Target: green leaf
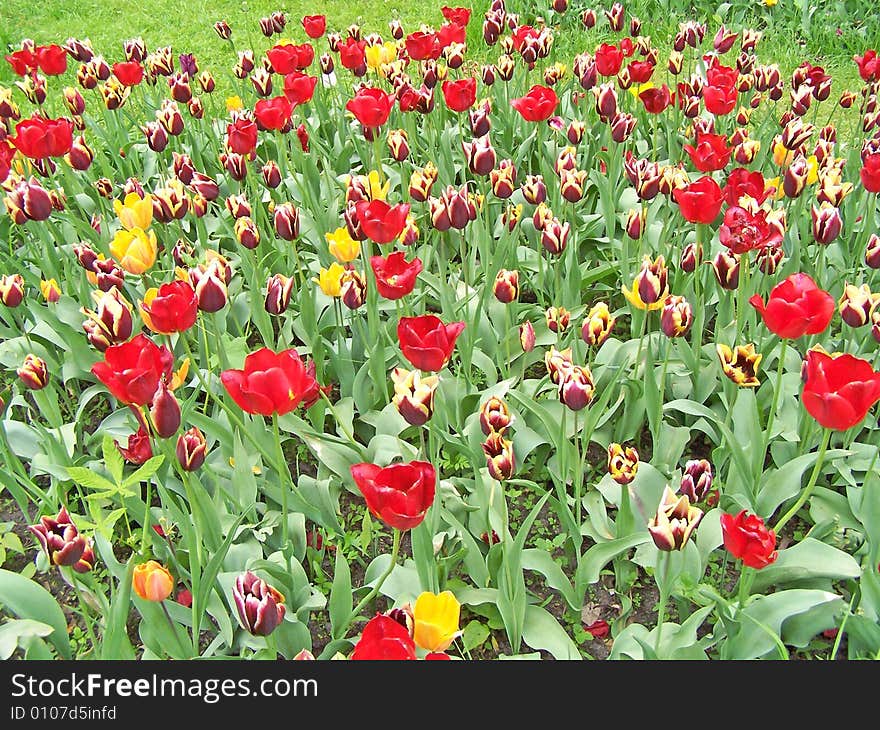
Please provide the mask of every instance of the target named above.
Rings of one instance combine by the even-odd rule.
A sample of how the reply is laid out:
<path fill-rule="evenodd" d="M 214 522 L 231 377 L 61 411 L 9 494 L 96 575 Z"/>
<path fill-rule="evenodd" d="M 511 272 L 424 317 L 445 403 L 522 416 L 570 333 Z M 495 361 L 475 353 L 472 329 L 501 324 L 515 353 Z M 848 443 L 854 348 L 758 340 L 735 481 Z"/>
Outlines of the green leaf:
<path fill-rule="evenodd" d="M 530 648 L 548 651 L 556 660 L 580 660 L 582 657 L 577 647 L 562 627 L 552 615 L 544 609 L 536 606 L 531 605 L 526 607 L 522 633 L 523 640 Z"/>
<path fill-rule="evenodd" d="M 337 549 L 333 581 L 330 593 L 328 607 L 331 624 L 331 633 L 334 638 L 339 638 L 346 630 L 351 618 L 352 610 L 352 589 L 350 569 L 342 551 Z"/>
<path fill-rule="evenodd" d="M 473 620 L 468 623 L 463 632 L 461 637 L 464 650 L 468 652 L 484 643 L 490 634 L 489 630 L 483 623 Z"/>
<path fill-rule="evenodd" d="M 53 627 L 45 623 L 29 619 L 11 620 L 0 626 L 0 660 L 6 660 L 10 658 L 20 644 L 24 646 L 28 641 L 21 641 L 35 637 L 47 637 L 54 631 Z"/>
<path fill-rule="evenodd" d="M 152 457 L 148 460 L 134 472 L 126 478 L 122 485 L 125 489 L 129 487 L 151 478 L 165 461 L 165 456 L 161 454 Z"/>
<path fill-rule="evenodd" d="M 765 473 L 759 487 L 756 508 L 757 513 L 766 519 L 784 502 L 800 493 L 804 472 L 813 466 L 818 456 L 818 452 L 813 452 L 793 459 L 780 468 Z M 826 451 L 825 466 L 836 459 L 850 455 L 850 451 L 839 449 Z"/>
<path fill-rule="evenodd" d="M 861 569 L 857 561 L 847 553 L 820 541 L 807 537 L 799 543 L 787 549 L 779 551 L 777 561 L 756 572 L 752 587 L 752 593 L 763 593 L 769 586 L 782 585 L 815 579 L 839 580 L 857 578 L 861 573 Z"/>
<path fill-rule="evenodd" d="M 532 548 L 522 551 L 522 567 L 526 570 L 534 570 L 541 573 L 546 579 L 548 585 L 558 591 L 573 610 L 581 610 L 583 595 L 579 600 L 570 581 L 561 568 L 554 560 L 550 553 L 536 548 Z"/>
<path fill-rule="evenodd" d="M 16 573 L 0 569 L 0 601 L 8 611 L 23 619 L 29 619 L 49 625 L 53 630 L 49 636 L 49 639 L 63 659 L 72 659 L 72 654 L 67 633 L 67 625 L 63 612 L 52 595 L 38 584 Z"/>
<path fill-rule="evenodd" d="M 124 460 L 119 450 L 116 446 L 113 440 L 109 435 L 105 435 L 102 440 L 102 452 L 104 463 L 117 486 L 122 483 L 124 468 Z"/>
<path fill-rule="evenodd" d="M 611 560 L 628 550 L 644 543 L 651 539 L 649 533 L 643 532 L 634 534 L 592 546 L 581 557 L 575 575 L 575 590 L 579 596 L 585 590 L 587 586 L 598 581 L 602 570 Z"/>
<path fill-rule="evenodd" d="M 129 560 L 124 577 L 119 579 L 112 598 L 110 611 L 107 621 L 107 629 L 101 642 L 100 655 L 102 659 L 134 659 L 135 656 L 127 634 L 127 621 L 131 600 L 131 593 L 132 577 L 135 566 L 135 560 Z"/>
<path fill-rule="evenodd" d="M 70 479 L 82 486 L 88 489 L 104 491 L 111 493 L 115 493 L 117 489 L 116 485 L 88 468 L 80 467 L 67 467 L 66 471 Z"/>

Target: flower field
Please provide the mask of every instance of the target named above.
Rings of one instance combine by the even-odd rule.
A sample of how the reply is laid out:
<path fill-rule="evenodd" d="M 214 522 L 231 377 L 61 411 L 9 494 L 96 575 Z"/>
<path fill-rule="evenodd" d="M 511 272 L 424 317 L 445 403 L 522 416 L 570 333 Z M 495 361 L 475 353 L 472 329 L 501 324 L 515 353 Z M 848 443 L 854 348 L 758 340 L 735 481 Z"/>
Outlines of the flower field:
<path fill-rule="evenodd" d="M 789 71 L 763 49 L 775 2 L 754 22 L 726 26 L 707 16 L 682 22 L 670 39 L 651 39 L 651 21 L 619 3 L 593 8 L 556 0 L 546 8 L 494 0 L 481 8 L 438 6 L 421 27 L 386 18 L 381 34 L 280 10 L 240 25 L 199 17 L 221 63 L 208 65 L 173 38 L 154 48 L 135 36 L 106 49 L 76 36 L 44 43 L 16 38 L 4 61 L 10 79 L 0 96 L 0 658 L 127 659 L 860 659 L 880 657 L 880 202 L 880 55 L 867 44 L 851 57 L 844 81 L 806 57 Z"/>

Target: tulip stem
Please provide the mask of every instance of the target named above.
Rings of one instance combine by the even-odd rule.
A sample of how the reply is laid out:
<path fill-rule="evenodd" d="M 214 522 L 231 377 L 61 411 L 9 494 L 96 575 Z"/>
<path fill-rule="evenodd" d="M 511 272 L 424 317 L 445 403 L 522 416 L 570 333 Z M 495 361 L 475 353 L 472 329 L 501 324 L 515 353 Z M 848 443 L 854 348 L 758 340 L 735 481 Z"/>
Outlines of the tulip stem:
<path fill-rule="evenodd" d="M 830 440 L 832 432 L 830 428 L 825 428 L 823 438 L 818 453 L 817 459 L 807 486 L 794 504 L 776 524 L 773 529 L 777 536 L 785 525 L 800 509 L 810 497 L 816 484 Z"/>
<path fill-rule="evenodd" d="M 172 633 L 181 652 L 181 658 L 185 658 L 188 653 L 181 640 L 175 624 L 168 611 L 164 600 L 159 602 L 168 623 Z"/>
<path fill-rule="evenodd" d="M 739 609 L 743 608 L 750 594 L 750 589 L 752 581 L 754 577 L 754 572 L 747 566 L 743 563 L 738 581 L 738 599 Z"/>
<path fill-rule="evenodd" d="M 375 585 L 370 591 L 358 604 L 352 612 L 352 617 L 357 617 L 367 604 L 375 598 L 382 586 L 393 570 L 396 564 L 401 541 L 401 530 L 395 528 L 393 534 L 393 539 L 392 550 L 388 567 L 385 571 L 379 578 Z"/>
<path fill-rule="evenodd" d="M 657 582 L 660 595 L 659 597 L 657 630 L 654 647 L 654 653 L 659 659 L 659 652 L 661 644 L 663 628 L 663 624 L 666 616 L 666 606 L 668 599 L 668 588 L 667 583 L 671 558 L 671 551 L 665 550 L 658 556 L 657 575 Z M 623 485 L 623 488 L 629 488 Z"/>
<path fill-rule="evenodd" d="M 273 433 L 277 452 L 277 467 L 284 473 L 281 482 L 282 534 L 282 552 L 286 552 L 288 548 L 288 494 L 287 492 L 288 482 L 292 484 L 292 480 L 287 462 L 285 458 L 281 444 L 278 422 L 278 415 L 276 411 L 272 416 Z"/>
<path fill-rule="evenodd" d="M 74 591 L 78 601 L 88 637 L 92 644 L 93 650 L 97 653 L 99 645 L 95 634 L 93 630 L 91 613 L 88 609 L 80 589 L 78 582 L 74 576 L 72 569 L 65 569 L 67 581 L 72 587 Z"/>
<path fill-rule="evenodd" d="M 768 416 L 762 451 L 761 452 L 763 459 L 766 455 L 767 450 L 772 434 L 771 432 L 773 427 L 781 389 L 785 362 L 785 356 L 788 343 L 788 339 L 782 339 L 778 360 L 776 381 L 770 410 Z M 758 464 L 758 473 L 760 474 L 763 464 Z"/>

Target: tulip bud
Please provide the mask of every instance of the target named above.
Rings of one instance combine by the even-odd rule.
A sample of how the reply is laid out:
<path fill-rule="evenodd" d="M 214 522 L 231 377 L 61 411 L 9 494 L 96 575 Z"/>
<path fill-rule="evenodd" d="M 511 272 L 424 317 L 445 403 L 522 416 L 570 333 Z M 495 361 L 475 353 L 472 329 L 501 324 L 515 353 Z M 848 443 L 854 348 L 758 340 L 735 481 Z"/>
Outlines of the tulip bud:
<path fill-rule="evenodd" d="M 141 128 L 146 138 L 147 143 L 150 149 L 156 152 L 162 152 L 166 147 L 168 143 L 168 134 L 166 130 L 160 123 L 153 121 L 148 121 Z"/>
<path fill-rule="evenodd" d="M 210 94 L 215 90 L 215 81 L 212 75 L 209 71 L 205 70 L 196 78 L 203 93 Z"/>
<path fill-rule="evenodd" d="M 632 482 L 637 474 L 639 465 L 639 455 L 635 448 L 631 447 L 624 448 L 620 443 L 612 443 L 608 445 L 607 454 L 607 471 L 614 481 L 621 485 L 626 485 Z"/>
<path fill-rule="evenodd" d="M 536 338 L 534 328 L 530 321 L 526 321 L 519 326 L 520 343 L 523 351 L 527 353 L 532 351 L 535 345 Z"/>
<path fill-rule="evenodd" d="M 578 145 L 583 138 L 586 128 L 585 122 L 578 120 L 572 120 L 569 124 L 566 131 L 566 136 L 571 145 Z"/>
<path fill-rule="evenodd" d="M 169 389 L 164 379 L 159 384 L 158 388 L 153 398 L 153 402 L 150 409 L 150 417 L 156 434 L 162 438 L 169 438 L 177 432 L 181 423 L 181 413 L 180 406 L 175 396 Z"/>
<path fill-rule="evenodd" d="M 490 174 L 490 181 L 492 188 L 493 194 L 500 199 L 507 199 L 511 197 L 515 189 L 516 169 L 512 161 L 508 159 L 501 161 L 496 169 L 492 170 Z"/>
<path fill-rule="evenodd" d="M 739 256 L 726 250 L 722 250 L 717 253 L 711 264 L 718 283 L 723 289 L 730 290 L 734 290 L 738 288 L 739 281 L 740 263 Z"/>
<path fill-rule="evenodd" d="M 94 186 L 100 196 L 109 199 L 113 198 L 113 183 L 107 177 L 101 177 L 94 182 Z"/>
<path fill-rule="evenodd" d="M 71 566 L 76 573 L 85 573 L 91 570 L 94 564 L 94 556 L 90 541 L 81 535 L 67 512 L 66 508 L 62 507 L 56 517 L 41 516 L 39 524 L 28 526 L 28 530 L 35 535 L 48 556 L 50 564 L 58 566 Z"/>
<path fill-rule="evenodd" d="M 288 241 L 292 241 L 299 237 L 300 230 L 299 215 L 297 208 L 291 203 L 287 202 L 276 206 L 274 212 L 274 225 L 277 238 Z"/>
<path fill-rule="evenodd" d="M 693 273 L 698 265 L 702 262 L 702 246 L 694 242 L 688 242 L 683 249 L 679 265 L 682 270 L 687 273 Z"/>
<path fill-rule="evenodd" d="M 481 80 L 484 86 L 490 86 L 494 84 L 496 79 L 495 76 L 495 66 L 490 64 L 485 64 L 480 67 L 481 76 Z"/>
<path fill-rule="evenodd" d="M 560 191 L 564 199 L 569 202 L 574 203 L 580 201 L 583 197 L 588 174 L 585 170 L 562 170 L 560 176 Z"/>
<path fill-rule="evenodd" d="M 398 162 L 402 162 L 407 159 L 410 153 L 408 142 L 408 136 L 405 130 L 401 129 L 396 129 L 388 131 L 387 141 L 390 153 L 393 159 Z"/>
<path fill-rule="evenodd" d="M 223 308 L 228 300 L 228 278 L 231 278 L 231 271 L 225 261 L 213 260 L 207 266 L 189 270 L 190 282 L 193 286 L 197 298 L 199 311 L 216 312 Z"/>
<path fill-rule="evenodd" d="M 868 284 L 863 284 L 858 287 L 847 283 L 844 288 L 844 292 L 838 303 L 838 310 L 842 320 L 850 326 L 855 328 L 863 326 L 869 322 L 871 311 L 880 299 L 880 294 L 872 294 Z"/>
<path fill-rule="evenodd" d="M 367 294 L 366 283 L 362 275 L 355 270 L 347 270 L 342 274 L 341 281 L 341 288 L 340 295 L 345 306 L 352 310 L 356 310 L 365 303 Z"/>
<path fill-rule="evenodd" d="M 219 159 L 221 163 L 232 178 L 237 181 L 241 181 L 246 178 L 248 170 L 246 156 L 232 152 L 224 153 L 219 154 Z"/>
<path fill-rule="evenodd" d="M 90 344 L 103 353 L 111 345 L 121 344 L 129 339 L 133 330 L 133 322 L 131 306 L 116 286 L 111 286 L 107 292 L 92 291 L 92 297 L 96 305 L 95 311 L 83 309 L 80 311 L 89 318 L 83 323 L 83 328 L 87 334 Z"/>
<path fill-rule="evenodd" d="M 496 162 L 496 153 L 489 140 L 488 135 L 477 139 L 472 142 L 463 142 L 462 146 L 469 170 L 476 175 L 483 176 L 489 175 L 495 166 Z"/>
<path fill-rule="evenodd" d="M 587 345 L 599 348 L 611 334 L 616 319 L 612 315 L 606 302 L 597 302 L 589 311 L 582 325 L 581 334 L 582 338 Z"/>
<path fill-rule="evenodd" d="M 470 125 L 474 138 L 479 138 L 487 135 L 490 130 L 490 119 L 489 114 L 491 110 L 490 104 L 486 102 L 469 110 L 469 119 Z"/>
<path fill-rule="evenodd" d="M 498 301 L 502 303 L 507 304 L 517 300 L 519 296 L 519 274 L 517 270 L 511 270 L 501 269 L 496 276 L 493 287 L 493 293 Z"/>
<path fill-rule="evenodd" d="M 281 274 L 274 274 L 267 280 L 267 288 L 265 300 L 265 308 L 268 313 L 274 315 L 279 315 L 285 312 L 289 305 L 293 287 L 295 283 L 293 277 L 289 278 Z"/>
<path fill-rule="evenodd" d="M 17 370 L 17 375 L 24 386 L 32 390 L 40 390 L 47 386 L 49 377 L 48 368 L 46 362 L 41 358 L 29 353 L 27 354 L 23 363 Z"/>
<path fill-rule="evenodd" d="M 874 232 L 869 238 L 866 246 L 865 255 L 865 262 L 868 267 L 872 269 L 880 269 L 880 236 Z"/>
<path fill-rule="evenodd" d="M 756 259 L 756 263 L 759 269 L 766 275 L 773 275 L 784 257 L 784 251 L 781 245 L 768 246 L 761 249 L 757 252 Z"/>
<path fill-rule="evenodd" d="M 617 143 L 621 143 L 627 140 L 632 133 L 636 125 L 637 121 L 633 116 L 627 113 L 618 112 L 610 121 L 612 139 Z"/>
<path fill-rule="evenodd" d="M 428 162 L 423 169 L 414 171 L 410 177 L 409 188 L 409 195 L 412 200 L 419 202 L 424 202 L 428 199 L 432 187 L 437 178 L 438 173 L 438 169 L 432 162 Z"/>
<path fill-rule="evenodd" d="M 570 319 L 570 312 L 563 307 L 555 307 L 551 306 L 545 312 L 545 316 L 548 328 L 555 333 L 561 333 L 568 329 Z"/>
<path fill-rule="evenodd" d="M 526 202 L 532 205 L 539 205 L 547 200 L 547 190 L 542 175 L 528 175 L 521 186 L 521 190 Z"/>
<path fill-rule="evenodd" d="M 691 503 L 697 503 L 707 496 L 711 488 L 713 480 L 713 472 L 711 463 L 703 458 L 699 460 L 689 460 L 686 464 L 679 488 L 680 493 L 688 497 Z"/>
<path fill-rule="evenodd" d="M 409 424 L 418 427 L 422 426 L 433 416 L 433 404 L 434 394 L 440 379 L 436 374 L 424 378 L 418 370 L 409 371 L 402 368 L 394 368 L 391 374 L 391 378 L 394 384 L 394 395 L 392 401 L 400 414 Z"/>
<path fill-rule="evenodd" d="M 646 222 L 646 210 L 643 206 L 629 211 L 625 228 L 627 235 L 633 240 L 639 240 L 643 234 Z"/>
<path fill-rule="evenodd" d="M 192 427 L 179 436 L 176 445 L 176 456 L 180 465 L 184 471 L 190 472 L 198 470 L 205 461 L 207 450 L 207 444 L 204 434 L 196 427 Z"/>
<path fill-rule="evenodd" d="M 503 434 L 511 424 L 513 420 L 508 406 L 502 399 L 496 396 L 490 396 L 481 406 L 479 414 L 480 425 L 484 435 L 489 436 L 493 433 Z"/>
<path fill-rule="evenodd" d="M 677 496 L 666 486 L 655 516 L 648 523 L 648 529 L 657 548 L 663 551 L 684 550 L 688 540 L 703 517 L 703 511 L 691 505 L 687 495 Z"/>
<path fill-rule="evenodd" d="M 156 602 L 165 601 L 171 594 L 175 585 L 174 580 L 169 571 L 155 560 L 150 560 L 145 563 L 138 565 L 134 568 L 132 580 L 132 588 L 141 599 Z"/>
<path fill-rule="evenodd" d="M 245 194 L 234 194 L 227 197 L 225 204 L 227 209 L 234 219 L 251 216 L 251 207 Z"/>
<path fill-rule="evenodd" d="M 272 74 L 264 68 L 257 68 L 250 76 L 250 80 L 258 97 L 265 98 L 271 96 L 273 88 L 272 79 Z"/>
<path fill-rule="evenodd" d="M 14 308 L 20 305 L 23 300 L 25 291 L 25 285 L 23 277 L 20 274 L 0 275 L 0 301 L 6 306 L 10 308 Z"/>
<path fill-rule="evenodd" d="M 498 60 L 495 64 L 495 69 L 500 79 L 504 81 L 510 81 L 513 75 L 515 68 L 515 63 L 513 59 L 510 55 L 505 54 L 500 56 Z"/>
<path fill-rule="evenodd" d="M 41 186 L 33 176 L 29 180 L 21 179 L 15 183 L 3 201 L 11 219 L 18 225 L 24 224 L 27 220 L 40 221 L 48 219 L 51 214 L 53 207 L 52 199 L 48 191 Z"/>
<path fill-rule="evenodd" d="M 563 377 L 573 366 L 571 358 L 571 347 L 561 351 L 551 346 L 551 349 L 545 355 L 545 364 L 549 378 L 553 384 L 559 385 Z"/>
<path fill-rule="evenodd" d="M 587 366 L 573 365 L 562 373 L 558 387 L 559 398 L 561 402 L 573 411 L 578 411 L 587 406 L 594 396 L 594 384 L 591 371 Z"/>
<path fill-rule="evenodd" d="M 487 466 L 490 476 L 497 481 L 503 481 L 511 478 L 515 471 L 515 456 L 512 441 L 505 439 L 501 433 L 492 432 L 487 437 L 482 446 L 486 459 Z"/>
<path fill-rule="evenodd" d="M 268 160 L 261 168 L 261 173 L 266 187 L 273 189 L 277 188 L 281 182 L 281 173 L 278 164 L 273 160 Z"/>
<path fill-rule="evenodd" d="M 562 223 L 554 217 L 545 222 L 542 229 L 541 242 L 542 246 L 552 255 L 561 255 L 566 248 L 571 226 L 568 222 Z"/>
<path fill-rule="evenodd" d="M 690 330 L 693 320 L 693 314 L 691 305 L 683 296 L 669 295 L 665 300 L 661 315 L 661 328 L 666 336 L 672 338 L 685 336 Z"/>
<path fill-rule="evenodd" d="M 823 202 L 820 207 L 811 206 L 812 228 L 812 233 L 815 240 L 820 244 L 827 245 L 834 241 L 841 232 L 843 224 L 839 209 L 827 202 Z"/>
<path fill-rule="evenodd" d="M 240 218 L 236 219 L 234 227 L 235 236 L 240 244 L 247 248 L 252 250 L 256 248 L 260 242 L 260 233 L 254 221 L 248 215 Z"/>
<path fill-rule="evenodd" d="M 595 10 L 591 9 L 587 9 L 582 12 L 581 17 L 581 21 L 586 29 L 591 29 L 596 26 L 597 18 Z"/>
<path fill-rule="evenodd" d="M 635 277 L 633 288 L 638 291 L 639 298 L 646 305 L 655 304 L 666 296 L 668 289 L 668 272 L 663 255 L 659 256 L 652 262 L 647 254 L 643 259 L 641 270 Z"/>

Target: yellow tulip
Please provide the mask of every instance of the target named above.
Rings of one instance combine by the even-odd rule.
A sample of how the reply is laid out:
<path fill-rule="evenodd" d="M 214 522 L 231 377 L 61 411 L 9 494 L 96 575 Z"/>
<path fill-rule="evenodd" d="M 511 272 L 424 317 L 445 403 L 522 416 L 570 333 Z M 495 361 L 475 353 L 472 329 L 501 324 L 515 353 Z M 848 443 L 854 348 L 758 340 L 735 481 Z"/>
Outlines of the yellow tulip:
<path fill-rule="evenodd" d="M 152 198 L 148 193 L 142 200 L 137 193 L 132 192 L 126 195 L 124 201 L 114 200 L 114 209 L 118 218 L 125 229 L 130 231 L 136 228 L 145 230 L 151 225 L 153 214 Z"/>
<path fill-rule="evenodd" d="M 807 159 L 807 169 L 808 167 L 807 184 L 810 185 L 815 184 L 818 180 L 818 161 L 815 155 L 810 155 Z"/>
<path fill-rule="evenodd" d="M 157 253 L 157 242 L 155 234 L 151 231 L 145 231 L 139 228 L 135 228 L 129 231 L 125 230 L 118 231 L 110 245 L 110 251 L 121 267 L 126 271 L 132 274 L 139 275 L 150 269 L 155 264 Z"/>
<path fill-rule="evenodd" d="M 765 6 L 770 7 L 777 5 L 778 1 L 779 0 L 763 0 Z"/>
<path fill-rule="evenodd" d="M 374 69 L 378 69 L 381 65 L 392 62 L 396 59 L 397 51 L 396 45 L 390 42 L 382 44 L 376 44 L 369 46 L 365 49 L 365 57 L 368 67 Z"/>
<path fill-rule="evenodd" d="M 41 280 L 40 285 L 40 290 L 43 297 L 47 302 L 52 303 L 57 302 L 60 297 L 61 293 L 60 287 L 55 279 L 53 278 L 47 280 Z"/>
<path fill-rule="evenodd" d="M 237 111 L 243 108 L 243 102 L 240 96 L 235 95 L 226 98 L 225 103 L 227 112 Z"/>
<path fill-rule="evenodd" d="M 312 280 L 316 281 L 324 294 L 330 297 L 337 297 L 341 296 L 342 276 L 346 270 L 339 264 L 334 262 L 326 269 L 322 268 L 319 273 L 319 277 Z"/>
<path fill-rule="evenodd" d="M 414 618 L 414 640 L 418 646 L 430 652 L 441 652 L 446 650 L 459 633 L 460 604 L 450 591 L 444 591 L 439 594 L 424 591 L 417 599 L 413 610 Z"/>
<path fill-rule="evenodd" d="M 347 263 L 352 261 L 357 258 L 360 253 L 360 242 L 352 238 L 349 233 L 347 228 L 341 227 L 336 229 L 333 233 L 326 233 L 325 237 L 328 243 L 329 252 L 341 263 Z"/>

